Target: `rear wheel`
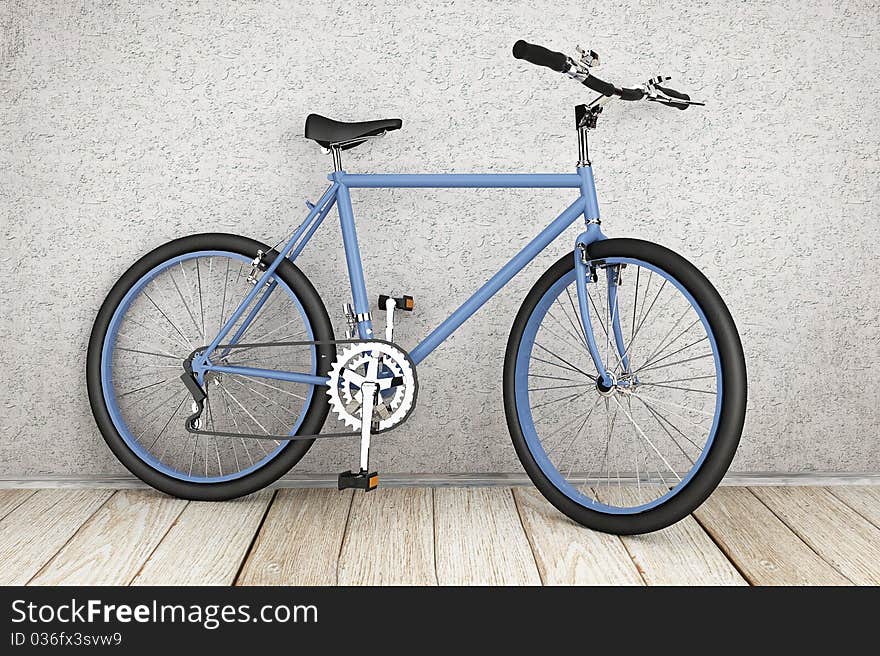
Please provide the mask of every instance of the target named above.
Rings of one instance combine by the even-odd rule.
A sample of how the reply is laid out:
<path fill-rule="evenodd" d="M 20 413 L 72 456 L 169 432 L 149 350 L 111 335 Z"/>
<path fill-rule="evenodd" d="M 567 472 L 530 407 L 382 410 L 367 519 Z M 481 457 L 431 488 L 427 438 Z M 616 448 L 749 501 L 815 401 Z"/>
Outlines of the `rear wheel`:
<path fill-rule="evenodd" d="M 505 358 L 504 391 L 508 426 L 520 460 L 535 485 L 554 506 L 580 524 L 602 531 L 624 534 L 651 532 L 677 522 L 701 504 L 720 482 L 736 450 L 744 422 L 746 395 L 746 370 L 740 340 L 729 312 L 711 283 L 687 260 L 656 244 L 627 239 L 597 241 L 588 248 L 589 269 L 596 273 L 595 281 L 588 280 L 590 322 L 607 371 L 614 375 L 611 387 L 598 378 L 589 353 L 578 304 L 573 255 L 564 256 L 544 274 L 529 293 L 514 322 Z"/>
<path fill-rule="evenodd" d="M 93 413 L 106 442 L 123 465 L 148 484 L 171 495 L 190 499 L 221 500 L 248 494 L 273 482 L 300 461 L 314 440 L 293 441 L 196 435 L 185 430 L 184 421 L 191 412 L 192 398 L 180 379 L 185 358 L 194 350 L 209 343 L 252 287 L 246 279 L 258 250 L 270 254 L 263 259 L 271 262 L 277 253 L 259 242 L 230 234 L 203 234 L 185 237 L 160 246 L 133 265 L 113 287 L 98 314 L 91 334 L 87 359 L 88 390 Z M 327 395 L 310 385 L 209 372 L 205 381 L 207 395 L 202 428 L 254 435 L 318 434 L 329 411 Z M 286 341 L 333 341 L 332 327 L 324 305 L 306 276 L 288 260 L 276 269 L 265 303 L 237 342 L 246 344 Z M 212 357 L 216 364 L 286 369 L 326 376 L 335 354 L 332 344 L 232 349 Z M 243 323 L 241 318 L 229 336 Z"/>

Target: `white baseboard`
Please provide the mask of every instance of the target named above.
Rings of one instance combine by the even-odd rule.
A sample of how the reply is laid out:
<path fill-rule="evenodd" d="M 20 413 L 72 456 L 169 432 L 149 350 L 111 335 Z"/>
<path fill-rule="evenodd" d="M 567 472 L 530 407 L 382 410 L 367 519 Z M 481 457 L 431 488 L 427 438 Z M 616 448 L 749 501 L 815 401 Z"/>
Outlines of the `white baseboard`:
<path fill-rule="evenodd" d="M 731 473 L 726 476 L 721 485 L 736 486 L 783 485 L 818 486 L 841 485 L 880 485 L 880 473 L 811 472 L 807 473 L 757 472 L 753 473 Z M 524 473 L 478 473 L 432 474 L 422 473 L 418 474 L 381 474 L 381 486 L 386 487 L 451 487 L 532 485 Z M 135 489 L 148 487 L 138 479 L 128 476 L 98 476 L 88 477 L 66 476 L 26 476 L 22 477 L 0 477 L 0 489 L 29 488 L 96 488 Z M 336 487 L 337 479 L 335 474 L 290 474 L 274 484 L 271 488 L 312 487 Z"/>

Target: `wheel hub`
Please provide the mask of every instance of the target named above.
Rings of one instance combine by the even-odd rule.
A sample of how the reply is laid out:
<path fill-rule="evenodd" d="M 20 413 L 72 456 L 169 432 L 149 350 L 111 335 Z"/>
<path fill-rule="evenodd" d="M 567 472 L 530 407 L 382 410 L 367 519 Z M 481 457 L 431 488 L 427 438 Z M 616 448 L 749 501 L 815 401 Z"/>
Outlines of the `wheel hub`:
<path fill-rule="evenodd" d="M 617 388 L 617 378 L 613 372 L 607 372 L 607 374 L 611 379 L 611 384 L 607 387 L 603 381 L 603 376 L 597 376 L 596 383 L 597 390 L 600 395 L 604 397 L 608 397 L 612 396 Z"/>

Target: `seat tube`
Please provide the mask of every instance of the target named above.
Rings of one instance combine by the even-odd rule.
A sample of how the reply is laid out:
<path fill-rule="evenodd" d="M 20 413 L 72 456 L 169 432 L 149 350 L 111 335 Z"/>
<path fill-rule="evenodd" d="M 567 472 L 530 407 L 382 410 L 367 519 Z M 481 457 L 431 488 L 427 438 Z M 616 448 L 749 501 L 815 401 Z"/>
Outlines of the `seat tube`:
<path fill-rule="evenodd" d="M 337 204 L 340 220 L 344 248 L 352 295 L 354 310 L 357 316 L 358 333 L 361 339 L 369 339 L 373 337 L 373 331 L 369 313 L 370 309 L 366 289 L 362 263 L 357 237 L 349 190 L 347 186 L 340 183 L 337 193 Z"/>

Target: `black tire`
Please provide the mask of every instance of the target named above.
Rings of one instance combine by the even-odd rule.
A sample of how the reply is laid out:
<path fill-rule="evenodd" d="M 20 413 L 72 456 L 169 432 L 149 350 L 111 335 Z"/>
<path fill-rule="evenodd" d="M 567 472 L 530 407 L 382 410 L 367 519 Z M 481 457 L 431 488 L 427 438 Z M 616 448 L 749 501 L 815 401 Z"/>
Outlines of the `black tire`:
<path fill-rule="evenodd" d="M 271 262 L 279 254 L 266 245 L 242 236 L 220 233 L 207 233 L 188 236 L 166 243 L 147 254 L 130 267 L 112 288 L 99 311 L 90 336 L 87 358 L 86 374 L 89 399 L 97 425 L 112 452 L 129 471 L 153 488 L 179 498 L 212 501 L 231 499 L 252 493 L 272 483 L 296 465 L 315 440 L 291 440 L 282 451 L 262 467 L 238 479 L 214 483 L 200 483 L 184 481 L 155 470 L 138 457 L 125 442 L 113 424 L 104 399 L 101 378 L 101 356 L 103 343 L 113 314 L 129 289 L 149 271 L 169 259 L 195 251 L 218 250 L 242 254 L 252 259 L 260 249 L 265 253 L 264 261 Z M 322 300 L 306 276 L 290 261 L 284 260 L 275 273 L 297 296 L 310 322 L 315 341 L 329 341 L 334 339 L 332 325 Z M 328 414 L 329 404 L 326 394 L 317 393 L 312 395 L 298 434 L 319 434 Z M 336 352 L 332 344 L 317 345 L 319 375 L 327 375 Z"/>
<path fill-rule="evenodd" d="M 519 459 L 530 478 L 543 496 L 560 511 L 579 524 L 603 532 L 618 534 L 638 534 L 659 530 L 681 520 L 705 501 L 718 485 L 726 472 L 736 451 L 744 424 L 747 393 L 746 367 L 740 339 L 734 322 L 721 297 L 704 275 L 683 257 L 657 244 L 633 239 L 610 239 L 593 243 L 587 251 L 591 259 L 618 257 L 635 258 L 656 266 L 670 274 L 686 288 L 703 310 L 714 334 L 718 346 L 724 391 L 717 433 L 701 467 L 681 490 L 660 505 L 640 513 L 628 514 L 604 513 L 577 503 L 557 488 L 541 470 L 529 449 L 520 425 L 515 396 L 515 366 L 520 345 L 528 319 L 542 298 L 558 279 L 570 273 L 574 265 L 572 253 L 566 254 L 547 270 L 530 291 L 519 310 L 510 333 L 504 365 L 504 401 L 508 428 Z"/>

